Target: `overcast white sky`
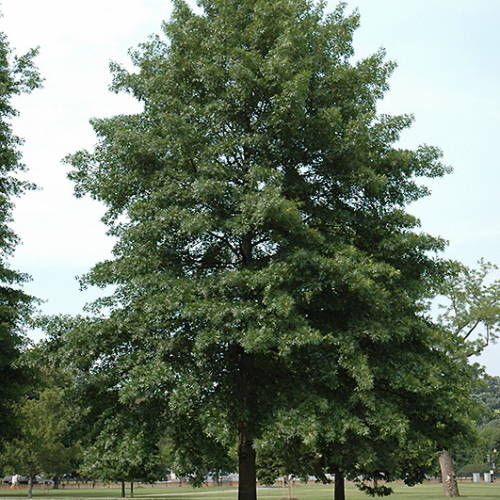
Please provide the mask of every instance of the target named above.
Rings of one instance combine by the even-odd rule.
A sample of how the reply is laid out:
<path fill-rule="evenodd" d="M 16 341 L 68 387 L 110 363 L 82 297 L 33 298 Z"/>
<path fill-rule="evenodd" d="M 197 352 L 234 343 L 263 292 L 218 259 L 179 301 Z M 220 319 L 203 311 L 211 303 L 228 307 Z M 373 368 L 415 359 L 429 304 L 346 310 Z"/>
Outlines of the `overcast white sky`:
<path fill-rule="evenodd" d="M 95 263 L 108 257 L 112 244 L 100 222 L 102 207 L 92 201 L 74 199 L 61 158 L 81 148 L 91 148 L 95 141 L 88 119 L 139 110 L 138 105 L 129 96 L 117 96 L 107 91 L 110 81 L 109 60 L 128 63 L 127 50 L 146 40 L 149 34 L 159 32 L 161 21 L 170 17 L 171 3 L 167 0 L 0 0 L 0 9 L 4 14 L 0 27 L 8 36 L 12 46 L 20 53 L 40 44 L 41 50 L 37 63 L 46 81 L 43 89 L 15 101 L 22 115 L 14 122 L 15 132 L 25 139 L 24 160 L 29 168 L 28 177 L 43 189 L 26 195 L 17 202 L 14 227 L 23 242 L 13 260 L 13 267 L 33 275 L 33 282 L 26 287 L 29 292 L 45 300 L 43 310 L 48 313 L 79 313 L 84 304 L 95 297 L 95 292 L 79 292 L 75 276 L 85 273 Z M 500 210 L 497 192 L 500 185 L 500 29 L 500 0 L 348 0 L 348 11 L 358 7 L 361 14 L 361 27 L 355 36 L 355 47 L 360 58 L 384 46 L 389 58 L 399 64 L 391 82 L 391 90 L 380 108 L 383 112 L 416 114 L 415 125 L 402 137 L 403 146 L 416 147 L 423 142 L 437 146 L 444 151 L 445 162 L 455 167 L 454 174 L 429 184 L 434 194 L 409 209 L 422 218 L 422 229 L 451 241 L 446 255 L 473 266 L 481 256 L 500 265 Z M 493 346 L 481 358 L 489 373 L 500 376 L 500 346 Z"/>

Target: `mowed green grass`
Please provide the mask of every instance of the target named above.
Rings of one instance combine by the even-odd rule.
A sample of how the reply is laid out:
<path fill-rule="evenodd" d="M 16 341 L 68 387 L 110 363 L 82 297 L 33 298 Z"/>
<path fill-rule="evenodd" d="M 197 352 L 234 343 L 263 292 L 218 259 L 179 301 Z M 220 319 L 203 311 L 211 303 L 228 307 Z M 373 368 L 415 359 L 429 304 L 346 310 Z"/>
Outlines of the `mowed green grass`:
<path fill-rule="evenodd" d="M 235 500 L 237 496 L 237 488 L 208 487 L 199 489 L 157 486 L 153 488 L 136 486 L 134 490 L 134 497 L 139 499 L 152 500 Z M 121 488 L 111 488 L 85 489 L 58 490 L 48 490 L 44 493 L 40 490 L 34 490 L 33 494 L 34 498 L 48 500 L 83 499 L 81 500 L 121 498 Z M 444 496 L 442 484 L 428 483 L 409 488 L 401 484 L 393 484 L 394 494 L 387 498 L 394 500 L 442 500 Z M 459 486 L 461 498 L 472 500 L 500 500 L 500 482 L 489 484 L 481 483 L 461 483 Z M 300 500 L 333 500 L 333 485 L 298 485 L 293 487 L 293 498 Z M 279 500 L 289 497 L 288 488 L 277 487 L 267 488 L 258 488 L 258 500 Z M 355 486 L 349 484 L 346 488 L 346 500 L 367 500 L 372 498 L 357 490 Z M 27 490 L 18 491 L 0 490 L 0 500 L 27 498 Z M 128 499 L 131 491 L 127 488 L 126 492 Z"/>

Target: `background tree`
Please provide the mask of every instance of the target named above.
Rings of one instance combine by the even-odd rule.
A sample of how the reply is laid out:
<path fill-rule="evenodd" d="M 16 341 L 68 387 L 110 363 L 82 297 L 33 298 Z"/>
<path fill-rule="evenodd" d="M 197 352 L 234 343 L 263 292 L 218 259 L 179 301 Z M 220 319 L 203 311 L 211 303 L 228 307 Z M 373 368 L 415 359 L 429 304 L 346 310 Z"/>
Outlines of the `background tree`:
<path fill-rule="evenodd" d="M 13 133 L 11 121 L 17 114 L 11 103 L 13 97 L 24 92 L 29 92 L 41 85 L 41 79 L 34 65 L 33 60 L 37 53 L 36 49 L 20 57 L 13 55 L 5 34 L 0 32 L 0 342 L 1 348 L 0 355 L 0 426 L 2 430 L 0 438 L 0 448 L 4 441 L 12 438 L 15 433 L 15 422 L 10 405 L 22 396 L 27 375 L 17 365 L 21 351 L 26 342 L 22 328 L 30 313 L 34 300 L 21 290 L 22 283 L 29 279 L 27 275 L 13 270 L 9 267 L 8 260 L 19 242 L 9 225 L 12 220 L 13 199 L 32 187 L 29 183 L 23 182 L 16 177 L 17 173 L 26 169 L 21 161 L 21 155 L 19 147 L 23 142 Z"/>
<path fill-rule="evenodd" d="M 482 408 L 482 412 L 477 421 L 477 438 L 465 446 L 456 447 L 452 449 L 452 454 L 453 460 L 457 467 L 457 474 L 459 477 L 470 476 L 474 473 L 483 473 L 492 470 L 498 470 L 498 457 L 493 450 L 500 451 L 500 377 L 486 376 L 483 384 L 473 393 L 473 398 L 475 402 L 480 404 Z M 489 455 L 490 461 L 487 460 Z"/>
<path fill-rule="evenodd" d="M 26 404 L 40 407 L 38 413 L 47 412 L 47 422 L 51 421 L 50 430 L 44 431 L 36 428 L 44 423 L 32 422 L 33 432 L 40 432 L 43 439 L 54 441 L 54 448 L 47 447 L 47 454 L 40 463 L 44 463 L 42 469 L 45 474 L 52 478 L 54 490 L 59 488 L 60 478 L 63 474 L 75 474 L 81 464 L 82 458 L 81 444 L 88 433 L 83 428 L 83 417 L 84 407 L 79 404 L 78 399 L 74 397 L 76 383 L 76 379 L 69 366 L 63 363 L 59 355 L 57 343 L 41 340 L 33 347 L 25 352 L 22 357 L 22 368 L 34 374 L 32 382 L 27 398 L 34 401 Z M 47 323 L 44 318 L 38 318 L 35 326 L 41 326 Z M 54 406 L 47 405 L 42 401 L 52 398 Z M 19 436 L 23 436 L 24 430 L 20 429 Z"/>
<path fill-rule="evenodd" d="M 125 483 L 129 482 L 131 486 L 131 497 L 133 497 L 133 482 L 153 482 L 165 475 L 165 471 L 161 469 L 162 463 L 158 439 L 144 423 L 138 423 L 130 417 L 115 416 L 106 418 L 105 425 L 90 447 L 85 450 L 83 464 L 80 470 L 82 476 L 107 482 L 122 482 L 122 496 L 125 496 Z"/>
<path fill-rule="evenodd" d="M 490 342 L 496 342 L 500 331 L 500 279 L 493 280 L 492 275 L 498 268 L 494 265 L 481 259 L 476 270 L 455 261 L 450 261 L 445 264 L 447 268 L 445 278 L 439 281 L 437 285 L 437 293 L 447 300 L 438 306 L 443 310 L 438 319 L 450 332 L 454 340 L 454 345 L 456 349 L 464 350 L 467 357 L 481 354 Z"/>
<path fill-rule="evenodd" d="M 448 332 L 447 341 L 444 347 L 451 357 L 455 358 L 460 356 L 468 358 L 479 354 L 492 342 L 496 342 L 500 328 L 500 280 L 492 280 L 491 274 L 498 268 L 490 263 L 480 259 L 478 269 L 470 268 L 456 261 L 450 261 L 445 264 L 446 270 L 445 277 L 437 283 L 437 293 L 447 301 L 439 306 L 443 312 L 439 315 L 438 320 Z M 440 457 L 441 469 L 446 496 L 451 497 L 459 496 L 458 486 L 455 479 L 456 476 L 450 451 L 450 446 L 446 446 Z"/>
<path fill-rule="evenodd" d="M 491 376 L 487 375 L 484 380 L 484 384 L 477 389 L 473 395 L 473 399 L 481 405 L 485 409 L 481 417 L 478 421 L 478 425 L 483 425 L 495 420 L 500 420 L 500 376 Z"/>
<path fill-rule="evenodd" d="M 83 322 L 67 335 L 67 347 L 78 352 L 77 362 L 87 384 L 98 386 L 130 406 L 153 398 L 162 402 L 156 415 L 174 428 L 189 428 L 197 431 L 171 434 L 179 465 L 190 463 L 192 474 L 202 477 L 215 456 L 221 468 L 237 449 L 241 500 L 256 500 L 256 443 L 283 426 L 290 433 L 301 419 L 324 419 L 332 443 L 339 446 L 349 433 L 363 440 L 369 430 L 370 413 L 386 432 L 392 424 L 404 434 L 408 420 L 418 415 L 414 406 L 403 409 L 401 397 L 442 386 L 441 370 L 451 362 L 440 354 L 436 328 L 427 321 L 425 300 L 430 279 L 441 272 L 433 256 L 444 247 L 441 240 L 417 232 L 418 220 L 405 212 L 405 206 L 428 193 L 416 178 L 441 176 L 448 171 L 435 148 L 424 146 L 413 152 L 393 146 L 412 117 L 377 116 L 376 104 L 386 91 L 393 64 L 385 62 L 383 51 L 353 64 L 352 34 L 358 25 L 358 15 L 345 16 L 343 4 L 330 15 L 306 0 L 201 0 L 202 14 L 193 13 L 184 1 L 176 1 L 172 20 L 163 26 L 167 41 L 155 36 L 131 54 L 139 72 L 131 74 L 115 64 L 113 90 L 129 92 L 145 105 L 141 114 L 92 121 L 99 141 L 93 152 L 81 151 L 68 158 L 79 197 L 88 194 L 107 205 L 105 220 L 117 242 L 112 260 L 97 264 L 83 284 L 116 287 L 114 295 L 96 303 L 94 320 Z M 393 391 L 386 419 L 382 419 L 384 384 Z M 461 404 L 460 388 L 452 388 L 443 408 L 454 398 Z M 421 379 L 419 362 L 428 355 L 425 372 L 433 377 Z M 323 393 L 309 391 L 311 379 L 319 380 Z"/>
<path fill-rule="evenodd" d="M 70 469 L 73 458 L 78 452 L 78 445 L 73 444 L 69 446 L 65 444 L 65 435 L 69 427 L 72 413 L 63 405 L 63 391 L 58 388 L 49 388 L 44 390 L 35 398 L 30 398 L 18 406 L 16 417 L 19 422 L 20 429 L 17 436 L 6 444 L 2 458 L 3 463 L 7 466 L 8 470 L 14 471 L 28 477 L 28 496 L 32 498 L 32 488 L 35 476 L 39 474 L 50 475 L 58 475 Z"/>
<path fill-rule="evenodd" d="M 87 371 L 79 369 L 79 360 L 87 354 L 67 347 L 67 334 L 77 326 L 83 324 L 88 320 L 66 316 L 40 318 L 38 324 L 46 332 L 46 339 L 38 344 L 34 358 L 37 364 L 43 363 L 51 368 L 51 373 L 58 373 L 64 379 L 65 400 L 75 416 L 72 420 L 70 431 L 72 435 L 79 436 L 83 452 L 82 459 L 74 470 L 84 477 L 111 482 L 121 482 L 123 495 L 125 482 L 149 482 L 164 476 L 166 468 L 161 448 L 162 439 L 166 431 L 159 423 L 158 415 L 161 411 L 161 402 L 156 398 L 149 398 L 140 400 L 127 399 L 116 389 L 123 380 L 119 371 L 108 371 L 105 381 L 98 377 L 89 377 Z"/>

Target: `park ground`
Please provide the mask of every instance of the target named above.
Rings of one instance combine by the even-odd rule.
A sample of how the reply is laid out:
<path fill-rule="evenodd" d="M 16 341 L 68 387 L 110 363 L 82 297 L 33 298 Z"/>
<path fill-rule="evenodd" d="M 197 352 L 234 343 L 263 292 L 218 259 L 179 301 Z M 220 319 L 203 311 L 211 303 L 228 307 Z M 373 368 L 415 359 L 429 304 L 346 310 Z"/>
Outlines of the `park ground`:
<path fill-rule="evenodd" d="M 232 500 L 237 499 L 237 487 L 207 487 L 194 489 L 188 486 L 176 487 L 161 485 L 134 485 L 134 498 L 149 500 Z M 122 490 L 118 487 L 105 487 L 97 488 L 77 488 L 43 491 L 39 489 L 33 490 L 33 497 L 45 500 L 83 500 L 120 499 Z M 426 483 L 410 488 L 402 484 L 393 484 L 394 494 L 387 498 L 394 500 L 444 500 L 443 486 L 438 483 Z M 461 499 L 476 500 L 500 500 L 500 481 L 495 483 L 459 483 Z M 309 485 L 296 485 L 293 489 L 293 498 L 297 500 L 333 500 L 333 485 Z M 289 498 L 288 488 L 276 487 L 258 487 L 258 500 L 280 500 Z M 27 498 L 27 489 L 12 491 L 8 489 L 0 489 L 0 500 Z M 346 488 L 346 500 L 367 500 L 371 498 L 357 489 L 354 485 L 348 484 Z M 130 499 L 130 489 L 126 488 L 126 496 Z"/>

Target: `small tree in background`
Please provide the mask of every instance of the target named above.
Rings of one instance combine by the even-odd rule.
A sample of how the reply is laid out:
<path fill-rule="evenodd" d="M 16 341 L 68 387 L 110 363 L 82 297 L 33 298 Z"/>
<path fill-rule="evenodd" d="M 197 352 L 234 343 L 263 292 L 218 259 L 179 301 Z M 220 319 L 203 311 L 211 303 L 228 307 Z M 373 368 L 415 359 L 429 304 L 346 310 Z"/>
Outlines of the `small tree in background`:
<path fill-rule="evenodd" d="M 40 392 L 36 397 L 28 399 L 17 407 L 16 418 L 19 423 L 19 430 L 17 436 L 8 442 L 5 446 L 2 460 L 5 466 L 10 470 L 28 477 L 28 497 L 32 498 L 32 488 L 36 475 L 41 474 L 54 476 L 71 469 L 71 462 L 79 452 L 78 443 L 67 445 L 65 438 L 71 424 L 72 412 L 63 403 L 63 391 L 59 388 L 49 388 Z"/>
<path fill-rule="evenodd" d="M 44 363 L 52 368 L 52 373 L 59 373 L 69 383 L 65 385 L 65 397 L 75 417 L 72 422 L 71 433 L 79 437 L 83 451 L 81 463 L 77 466 L 79 474 L 85 477 L 110 482 L 121 482 L 124 488 L 124 482 L 147 482 L 156 480 L 165 475 L 164 459 L 161 446 L 165 430 L 160 424 L 158 414 L 162 412 L 161 400 L 153 397 L 138 400 L 125 401 L 118 389 L 124 381 L 123 374 L 120 370 L 108 372 L 105 379 L 89 376 L 88 369 L 81 369 L 88 357 L 88 353 L 67 344 L 68 337 L 76 328 L 80 328 L 91 321 L 80 317 L 55 316 L 39 318 L 38 326 L 46 332 L 46 339 L 38 344 L 31 356 L 35 364 Z"/>
<path fill-rule="evenodd" d="M 161 468 L 162 462 L 160 452 L 160 443 L 145 423 L 131 422 L 130 414 L 128 417 L 118 416 L 109 416 L 106 421 L 101 431 L 96 437 L 92 445 L 88 447 L 84 453 L 84 460 L 80 472 L 85 477 L 101 480 L 105 482 L 115 482 L 122 483 L 122 496 L 125 496 L 125 483 L 131 483 L 131 497 L 133 497 L 133 482 L 155 482 L 166 473 Z"/>

